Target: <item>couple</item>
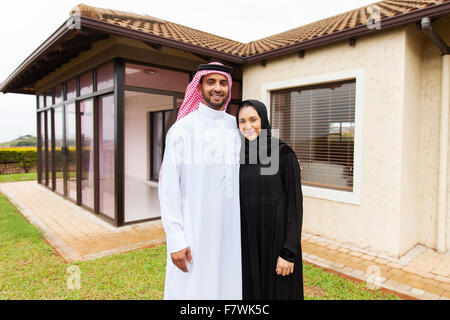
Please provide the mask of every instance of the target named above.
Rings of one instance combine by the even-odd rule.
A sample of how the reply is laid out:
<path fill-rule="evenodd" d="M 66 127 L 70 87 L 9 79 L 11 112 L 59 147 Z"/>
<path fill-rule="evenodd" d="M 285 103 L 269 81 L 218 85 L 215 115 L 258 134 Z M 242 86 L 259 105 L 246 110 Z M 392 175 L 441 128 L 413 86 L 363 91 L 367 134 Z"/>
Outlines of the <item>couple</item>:
<path fill-rule="evenodd" d="M 213 62 L 199 67 L 196 75 L 188 86 L 183 104 L 179 111 L 177 121 L 167 134 L 164 158 L 160 175 L 159 192 L 162 221 L 166 234 L 168 255 L 166 268 L 165 299 L 176 300 L 241 300 L 303 299 L 302 260 L 301 255 L 302 199 L 299 165 L 295 154 L 290 147 L 271 135 L 271 130 L 265 105 L 259 101 L 248 100 L 241 103 L 234 118 L 225 112 L 231 98 L 232 68 Z"/>

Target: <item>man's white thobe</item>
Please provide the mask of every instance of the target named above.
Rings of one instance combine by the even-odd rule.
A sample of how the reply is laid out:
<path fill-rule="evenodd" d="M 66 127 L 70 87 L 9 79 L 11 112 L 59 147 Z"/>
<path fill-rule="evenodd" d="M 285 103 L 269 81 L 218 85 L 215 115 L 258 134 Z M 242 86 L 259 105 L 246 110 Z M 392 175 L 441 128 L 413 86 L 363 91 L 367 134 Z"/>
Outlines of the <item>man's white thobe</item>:
<path fill-rule="evenodd" d="M 235 118 L 222 111 L 218 111 L 201 104 L 199 108 L 174 124 L 167 134 L 166 146 L 159 184 L 159 194 L 162 220 L 166 234 L 167 244 L 167 259 L 165 289 L 164 299 L 186 300 L 188 299 L 219 300 L 225 299 L 236 300 L 242 299 L 241 253 L 240 216 L 239 187 L 239 166 L 240 140 Z M 191 249 L 193 263 L 186 262 L 189 272 L 184 273 L 173 264 L 170 254 L 187 248 Z"/>

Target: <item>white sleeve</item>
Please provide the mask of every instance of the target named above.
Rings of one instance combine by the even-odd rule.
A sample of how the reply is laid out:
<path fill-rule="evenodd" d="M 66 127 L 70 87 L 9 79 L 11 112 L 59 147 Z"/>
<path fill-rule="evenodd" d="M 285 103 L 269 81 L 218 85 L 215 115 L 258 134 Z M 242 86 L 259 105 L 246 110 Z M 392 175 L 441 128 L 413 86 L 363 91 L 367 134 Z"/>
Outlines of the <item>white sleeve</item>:
<path fill-rule="evenodd" d="M 160 203 L 161 216 L 166 235 L 167 247 L 168 253 L 172 253 L 177 252 L 189 247 L 184 235 L 183 228 L 184 223 L 183 214 L 181 208 L 181 196 L 180 179 L 182 171 L 182 159 L 184 151 L 184 147 L 183 138 L 181 134 L 172 128 L 167 134 L 165 151 L 160 174 L 158 192 Z"/>

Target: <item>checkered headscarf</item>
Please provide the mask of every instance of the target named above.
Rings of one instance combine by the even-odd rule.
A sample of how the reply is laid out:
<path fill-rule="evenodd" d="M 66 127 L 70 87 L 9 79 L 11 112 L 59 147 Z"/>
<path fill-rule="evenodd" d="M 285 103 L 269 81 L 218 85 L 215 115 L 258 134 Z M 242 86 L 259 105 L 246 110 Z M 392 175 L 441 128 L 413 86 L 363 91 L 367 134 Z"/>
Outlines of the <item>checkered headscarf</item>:
<path fill-rule="evenodd" d="M 229 93 L 226 101 L 224 105 L 226 111 L 231 98 L 232 79 L 230 73 L 222 71 L 216 70 L 199 70 L 196 74 L 190 84 L 188 85 L 183 103 L 178 113 L 177 121 L 178 121 L 190 113 L 194 111 L 198 110 L 200 104 L 203 98 L 201 94 L 198 89 L 198 85 L 202 77 L 206 75 L 216 73 L 221 74 L 227 77 L 228 82 L 229 86 Z M 218 62 L 213 62 L 208 65 L 219 65 L 223 66 L 224 65 Z"/>

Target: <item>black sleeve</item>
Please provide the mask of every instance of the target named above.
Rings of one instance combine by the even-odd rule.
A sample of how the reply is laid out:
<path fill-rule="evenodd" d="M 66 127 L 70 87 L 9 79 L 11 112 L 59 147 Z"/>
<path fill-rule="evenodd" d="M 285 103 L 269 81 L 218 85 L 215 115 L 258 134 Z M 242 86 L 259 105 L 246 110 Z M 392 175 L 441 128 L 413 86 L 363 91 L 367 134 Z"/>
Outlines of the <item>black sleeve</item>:
<path fill-rule="evenodd" d="M 283 247 L 280 255 L 285 261 L 293 262 L 295 257 L 299 256 L 303 213 L 303 198 L 301 186 L 301 178 L 300 167 L 295 153 L 291 151 L 280 155 L 280 168 L 285 191 L 287 196 L 287 209 L 286 234 Z"/>

